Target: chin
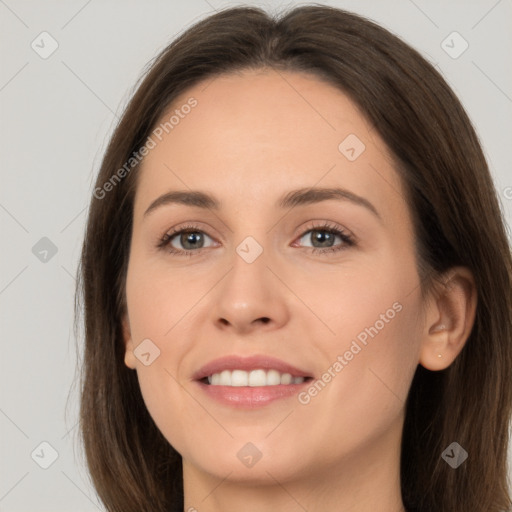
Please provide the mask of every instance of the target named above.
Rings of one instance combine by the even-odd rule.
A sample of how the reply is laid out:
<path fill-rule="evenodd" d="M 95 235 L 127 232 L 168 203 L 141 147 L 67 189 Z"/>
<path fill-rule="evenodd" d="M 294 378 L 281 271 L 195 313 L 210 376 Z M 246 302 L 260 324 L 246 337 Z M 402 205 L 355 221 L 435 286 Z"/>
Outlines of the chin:
<path fill-rule="evenodd" d="M 276 480 L 280 483 L 299 477 L 303 473 L 312 471 L 304 456 L 303 448 L 286 448 L 272 447 L 268 442 L 244 442 L 237 440 L 231 440 L 223 446 L 217 443 L 209 450 L 205 449 L 198 453 L 185 454 L 185 459 L 202 471 L 220 479 L 226 478 L 230 481 L 250 483 L 254 485 L 275 484 Z"/>

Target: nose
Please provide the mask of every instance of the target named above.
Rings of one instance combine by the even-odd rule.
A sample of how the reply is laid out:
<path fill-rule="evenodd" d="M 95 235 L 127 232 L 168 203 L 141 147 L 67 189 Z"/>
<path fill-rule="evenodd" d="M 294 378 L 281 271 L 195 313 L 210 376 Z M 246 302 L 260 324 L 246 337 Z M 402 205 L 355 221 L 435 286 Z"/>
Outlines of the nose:
<path fill-rule="evenodd" d="M 217 288 L 214 299 L 213 320 L 218 329 L 226 331 L 232 331 L 238 334 L 248 334 L 255 330 L 273 330 L 281 328 L 290 320 L 290 304 L 293 296 L 278 276 L 279 270 L 269 268 L 265 250 L 253 261 L 246 260 L 237 253 L 232 257 L 232 267 Z"/>

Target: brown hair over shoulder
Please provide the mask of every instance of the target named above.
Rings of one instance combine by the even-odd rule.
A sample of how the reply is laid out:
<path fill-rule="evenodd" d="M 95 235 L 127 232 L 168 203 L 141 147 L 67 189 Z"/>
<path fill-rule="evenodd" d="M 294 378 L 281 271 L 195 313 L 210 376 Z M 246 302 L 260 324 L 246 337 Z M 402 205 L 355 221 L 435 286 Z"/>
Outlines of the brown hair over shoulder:
<path fill-rule="evenodd" d="M 183 495 L 181 458 L 156 427 L 145 406 L 135 373 L 125 366 L 121 321 L 125 306 L 125 283 L 130 247 L 137 164 L 113 185 L 105 198 L 98 192 L 146 141 L 153 128 L 174 99 L 196 83 L 216 75 L 251 68 L 302 71 L 314 74 L 343 90 L 360 109 L 389 148 L 404 185 L 415 229 L 418 267 L 424 292 L 434 284 L 438 275 L 456 265 L 468 266 L 475 278 L 478 296 L 475 324 L 466 345 L 451 367 L 435 373 L 418 365 L 407 400 L 401 452 L 401 486 L 405 508 L 422 512 L 503 512 L 511 506 L 507 477 L 507 453 L 512 400 L 512 261 L 503 218 L 492 179 L 477 136 L 462 105 L 437 70 L 417 52 L 387 30 L 358 15 L 330 7 L 316 5 L 296 8 L 274 18 L 258 8 L 244 7 L 225 9 L 195 24 L 164 49 L 152 63 L 125 110 L 106 150 L 91 201 L 80 266 L 76 306 L 78 315 L 83 311 L 85 342 L 81 387 L 80 427 L 88 466 L 96 490 L 109 512 L 127 512 L 183 510 Z M 468 460 L 455 471 L 441 459 L 441 452 L 455 440 L 470 454 Z"/>

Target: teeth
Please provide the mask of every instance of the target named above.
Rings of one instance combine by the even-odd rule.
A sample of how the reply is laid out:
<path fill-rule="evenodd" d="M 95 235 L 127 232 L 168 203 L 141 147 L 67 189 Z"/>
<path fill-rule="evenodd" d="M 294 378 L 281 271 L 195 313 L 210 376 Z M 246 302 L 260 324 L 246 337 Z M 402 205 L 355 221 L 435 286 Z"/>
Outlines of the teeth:
<path fill-rule="evenodd" d="M 252 387 L 259 386 L 265 386 L 267 381 L 266 371 L 262 370 L 254 370 L 249 373 L 248 380 L 248 385 Z"/>
<path fill-rule="evenodd" d="M 244 386 L 248 386 L 249 376 L 247 372 L 240 370 L 235 370 L 231 372 L 231 386 L 241 387 Z M 227 382 L 228 376 L 224 377 L 224 370 L 221 375 L 221 383 Z"/>
<path fill-rule="evenodd" d="M 277 371 L 272 369 L 267 372 L 266 379 L 266 383 L 263 385 L 279 385 L 281 382 L 281 374 Z"/>
<path fill-rule="evenodd" d="M 273 369 L 267 371 L 262 369 L 257 369 L 249 372 L 241 370 L 227 370 L 208 376 L 208 382 L 212 385 L 239 387 L 248 386 L 252 387 L 261 386 L 269 386 L 295 384 L 300 384 L 305 381 L 304 377 L 294 377 L 288 373 L 281 373 Z"/>
<path fill-rule="evenodd" d="M 288 373 L 281 375 L 281 383 L 284 384 L 291 384 L 293 381 L 293 377 Z"/>

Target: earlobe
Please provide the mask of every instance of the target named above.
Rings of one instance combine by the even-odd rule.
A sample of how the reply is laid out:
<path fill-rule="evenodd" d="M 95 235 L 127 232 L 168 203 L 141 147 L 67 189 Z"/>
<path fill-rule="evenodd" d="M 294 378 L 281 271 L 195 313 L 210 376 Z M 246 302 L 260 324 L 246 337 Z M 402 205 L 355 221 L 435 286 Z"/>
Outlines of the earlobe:
<path fill-rule="evenodd" d="M 468 339 L 474 324 L 477 301 L 477 294 L 475 282 L 472 273 L 465 267 L 453 267 L 444 278 L 442 285 L 436 288 L 436 297 L 430 297 L 423 333 L 419 363 L 426 368 L 433 371 L 443 370 L 451 365 L 463 348 Z"/>
<path fill-rule="evenodd" d="M 125 353 L 124 362 L 127 367 L 131 369 L 136 369 L 136 359 L 133 352 L 133 342 L 131 336 L 131 331 L 127 315 L 125 315 L 122 320 L 122 328 L 123 338 L 125 349 Z"/>

